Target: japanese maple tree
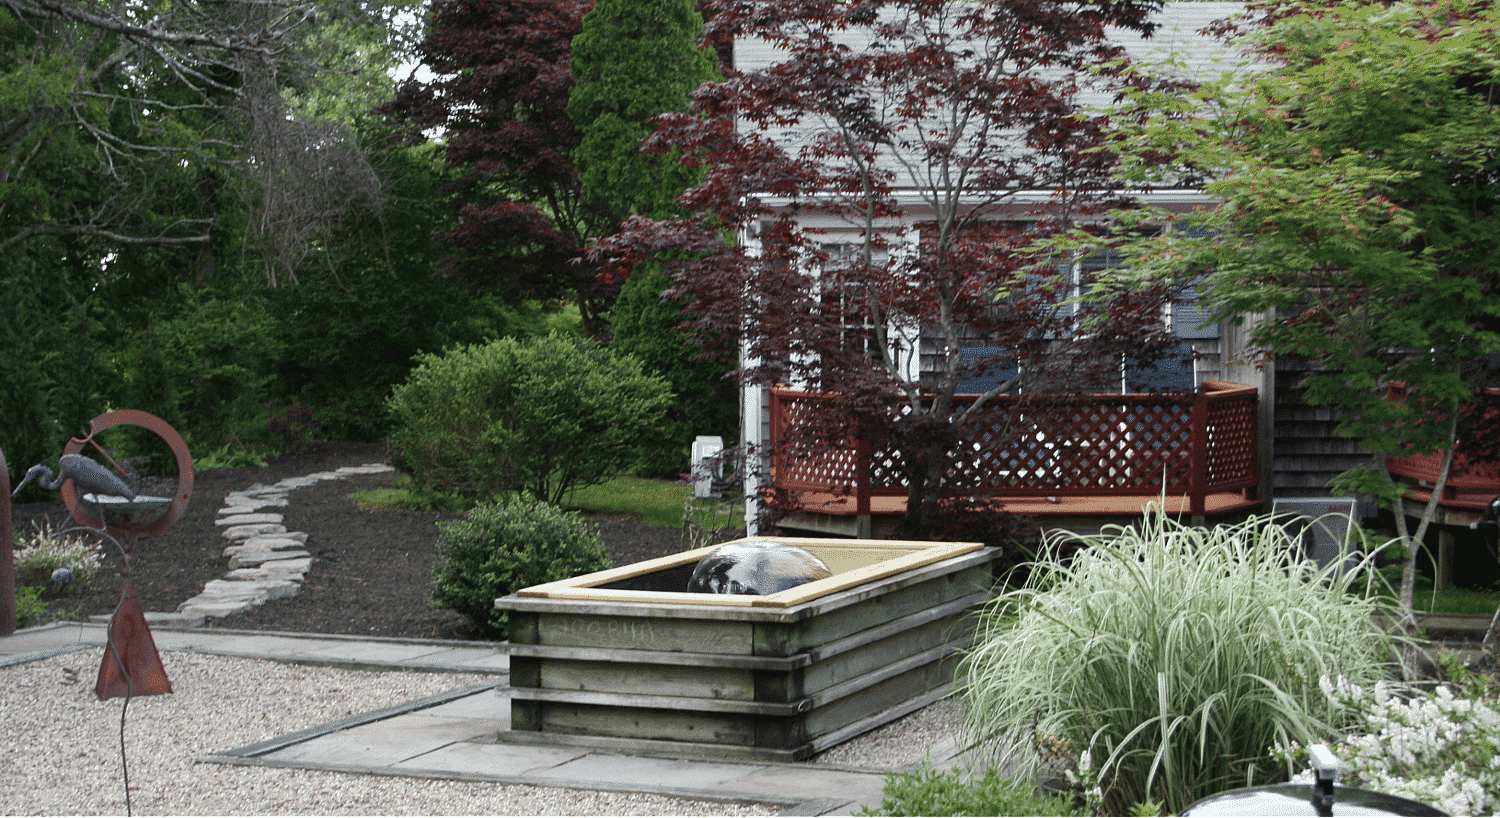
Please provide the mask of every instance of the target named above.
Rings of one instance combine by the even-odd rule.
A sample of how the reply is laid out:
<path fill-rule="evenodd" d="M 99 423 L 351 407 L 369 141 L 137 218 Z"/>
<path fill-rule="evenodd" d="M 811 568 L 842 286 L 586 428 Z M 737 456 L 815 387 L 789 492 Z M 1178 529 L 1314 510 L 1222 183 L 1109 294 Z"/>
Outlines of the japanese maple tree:
<path fill-rule="evenodd" d="M 1124 53 L 1106 34 L 1111 27 L 1150 33 L 1152 2 L 1055 2 L 1051 0 L 815 0 L 716 1 L 710 3 L 709 40 L 737 43 L 738 71 L 699 89 L 692 114 L 664 115 L 648 144 L 659 153 L 676 150 L 706 171 L 705 181 L 679 200 L 692 217 L 653 221 L 638 216 L 594 252 L 615 278 L 647 259 L 671 259 L 677 294 L 691 301 L 703 337 L 740 341 L 743 383 L 799 385 L 837 396 L 797 447 L 845 446 L 852 434 L 890 451 L 909 488 L 904 533 L 923 537 L 934 531 L 940 501 L 964 500 L 941 477 L 957 456 L 953 444 L 980 424 L 1004 423 L 985 411 L 996 396 L 1017 391 L 1034 403 L 1059 394 L 1118 386 L 1123 355 L 1147 359 L 1171 345 L 1153 293 L 1078 300 L 1077 265 L 1027 252 L 1041 239 L 1069 230 L 1114 202 L 1103 118 L 1088 111 L 1084 95 L 1098 103 L 1126 79 Z M 1016 372 L 975 398 L 956 398 L 962 384 L 997 369 Z M 748 65 L 746 45 L 775 49 L 766 65 Z"/>
<path fill-rule="evenodd" d="M 571 45 L 593 0 L 439 0 L 429 11 L 427 35 L 419 48 L 420 59 L 436 76 L 430 81 L 408 80 L 385 110 L 406 124 L 409 138 L 419 140 L 436 130 L 444 134 L 447 162 L 463 172 L 453 191 L 458 206 L 457 225 L 446 235 L 457 250 L 440 271 L 513 300 L 577 297 L 587 329 L 597 330 L 613 290 L 597 285 L 594 267 L 584 262 L 581 249 L 588 239 L 612 229 L 608 209 L 583 192 L 573 157 L 581 136 L 568 114 Z"/>

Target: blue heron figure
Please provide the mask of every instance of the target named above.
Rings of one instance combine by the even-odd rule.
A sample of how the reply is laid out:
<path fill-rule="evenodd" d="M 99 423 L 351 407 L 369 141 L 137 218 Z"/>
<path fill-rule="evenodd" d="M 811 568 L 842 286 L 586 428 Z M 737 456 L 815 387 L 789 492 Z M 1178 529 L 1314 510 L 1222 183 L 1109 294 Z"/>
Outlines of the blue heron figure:
<path fill-rule="evenodd" d="M 70 478 L 79 494 L 92 493 L 97 497 L 107 495 L 124 497 L 134 500 L 136 496 L 123 479 L 95 460 L 79 454 L 65 454 L 59 458 L 59 472 L 55 477 L 51 469 L 42 463 L 31 467 L 11 495 L 12 499 L 35 478 L 40 487 L 50 490 L 57 490 Z"/>

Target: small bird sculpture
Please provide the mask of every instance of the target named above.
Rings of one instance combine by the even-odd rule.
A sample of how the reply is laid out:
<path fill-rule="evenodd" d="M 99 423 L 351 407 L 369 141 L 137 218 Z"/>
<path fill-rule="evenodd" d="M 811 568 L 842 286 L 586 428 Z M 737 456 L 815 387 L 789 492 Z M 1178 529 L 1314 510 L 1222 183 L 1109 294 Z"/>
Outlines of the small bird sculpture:
<path fill-rule="evenodd" d="M 91 493 L 97 496 L 107 495 L 124 497 L 134 500 L 136 495 L 120 477 L 98 462 L 79 454 L 65 454 L 59 458 L 59 471 L 56 478 L 50 468 L 41 464 L 31 467 L 11 495 L 12 499 L 35 478 L 40 487 L 50 490 L 57 490 L 69 479 L 74 481 L 75 488 L 80 494 Z"/>
<path fill-rule="evenodd" d="M 62 589 L 71 583 L 75 575 L 75 570 L 73 567 L 65 566 L 54 570 L 50 576 L 50 580 L 55 589 Z"/>

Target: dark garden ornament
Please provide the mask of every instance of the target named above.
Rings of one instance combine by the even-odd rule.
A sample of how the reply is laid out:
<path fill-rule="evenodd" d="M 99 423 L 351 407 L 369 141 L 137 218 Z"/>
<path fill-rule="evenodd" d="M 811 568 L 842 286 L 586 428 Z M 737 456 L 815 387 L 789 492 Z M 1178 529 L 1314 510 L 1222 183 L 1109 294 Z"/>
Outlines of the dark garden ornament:
<path fill-rule="evenodd" d="M 10 546 L 10 500 L 33 480 L 45 489 L 58 490 L 75 525 L 57 533 L 88 532 L 114 544 L 121 555 L 121 599 L 109 623 L 105 653 L 94 691 L 100 699 L 171 693 L 171 688 L 132 583 L 131 558 L 135 544 L 157 536 L 171 526 L 184 512 L 191 493 L 193 470 L 185 442 L 164 420 L 143 411 L 124 410 L 103 414 L 90 421 L 88 435 L 68 441 L 55 474 L 47 464 L 35 464 L 13 491 L 6 491 L 0 534 L 6 551 L 0 557 L 0 591 L 6 607 L 0 609 L 0 632 L 14 632 L 15 624 L 14 556 Z M 171 451 L 177 467 L 176 486 L 171 497 L 143 495 L 132 488 L 122 477 L 126 472 L 96 438 L 103 431 L 126 425 L 140 427 L 158 436 Z M 8 473 L 4 473 L 2 488 L 8 489 Z M 81 453 L 87 448 L 99 459 Z M 0 473 L 5 462 L 0 454 Z"/>

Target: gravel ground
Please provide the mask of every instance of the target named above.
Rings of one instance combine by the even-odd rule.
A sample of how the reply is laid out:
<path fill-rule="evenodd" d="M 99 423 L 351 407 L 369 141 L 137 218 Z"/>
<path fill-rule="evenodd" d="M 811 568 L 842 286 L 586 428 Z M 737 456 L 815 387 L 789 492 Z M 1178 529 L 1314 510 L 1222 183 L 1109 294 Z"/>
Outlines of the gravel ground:
<path fill-rule="evenodd" d="M 775 811 L 753 806 L 672 799 L 657 796 L 267 768 L 195 764 L 194 758 L 264 740 L 338 719 L 492 679 L 470 675 L 350 671 L 166 651 L 160 654 L 175 692 L 132 700 L 125 714 L 124 735 L 133 813 L 145 815 L 775 815 Z M 125 814 L 120 749 L 122 699 L 99 702 L 92 693 L 98 652 L 87 651 L 0 669 L 0 712 L 5 740 L 0 743 L 0 815 Z"/>
<path fill-rule="evenodd" d="M 939 758 L 929 758 L 928 747 L 950 746 L 962 719 L 962 704 L 954 699 L 945 699 L 889 724 L 829 749 L 813 757 L 812 762 L 881 770 L 907 769 L 944 761 Z"/>

